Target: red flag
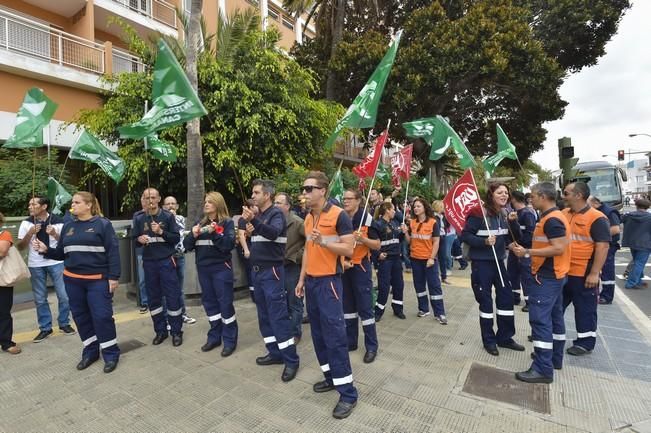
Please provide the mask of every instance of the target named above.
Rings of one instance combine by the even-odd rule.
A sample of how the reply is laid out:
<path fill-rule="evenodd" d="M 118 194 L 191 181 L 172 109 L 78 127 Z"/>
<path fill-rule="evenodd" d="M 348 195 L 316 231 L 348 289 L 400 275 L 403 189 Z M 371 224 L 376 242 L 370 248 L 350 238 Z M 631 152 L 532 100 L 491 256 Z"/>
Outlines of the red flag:
<path fill-rule="evenodd" d="M 353 173 L 357 175 L 361 179 L 368 177 L 374 177 L 382 155 L 382 151 L 388 136 L 388 130 L 384 130 L 382 134 L 376 138 L 375 144 L 371 150 L 371 151 L 363 161 L 352 169 Z"/>
<path fill-rule="evenodd" d="M 411 165 L 412 157 L 413 145 L 408 145 L 391 156 L 392 176 L 393 186 L 399 187 L 401 179 L 408 180 L 410 176 Z"/>
<path fill-rule="evenodd" d="M 444 199 L 445 211 L 445 216 L 447 220 L 456 230 L 459 234 L 463 229 L 468 213 L 482 204 L 470 169 L 468 169 L 460 179 L 455 183 L 447 194 Z"/>

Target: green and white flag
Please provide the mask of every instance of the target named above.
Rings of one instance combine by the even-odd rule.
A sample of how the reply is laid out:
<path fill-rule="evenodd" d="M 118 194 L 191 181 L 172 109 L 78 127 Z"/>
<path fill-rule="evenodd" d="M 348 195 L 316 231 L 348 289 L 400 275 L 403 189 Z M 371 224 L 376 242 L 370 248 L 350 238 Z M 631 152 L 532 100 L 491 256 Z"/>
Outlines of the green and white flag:
<path fill-rule="evenodd" d="M 158 44 L 158 53 L 154 70 L 152 95 L 153 103 L 152 107 L 139 122 L 118 128 L 121 138 L 141 139 L 156 132 L 188 121 L 207 114 L 206 108 L 202 104 L 175 56 L 166 43 L 161 39 Z"/>
<path fill-rule="evenodd" d="M 331 150 L 336 139 L 341 131 L 345 128 L 371 128 L 375 126 L 379 103 L 392 68 L 402 33 L 402 30 L 396 34 L 385 55 L 365 85 L 356 97 L 344 115 L 338 122 L 334 131 L 328 139 L 325 145 L 326 150 Z"/>
<path fill-rule="evenodd" d="M 444 156 L 448 148 L 452 147 L 459 160 L 461 168 L 466 169 L 475 165 L 475 161 L 458 134 L 454 130 L 442 116 L 438 115 L 435 117 L 418 119 L 414 121 L 402 124 L 407 136 L 421 138 L 427 142 L 431 147 L 429 158 L 431 160 L 437 160 Z"/>
<path fill-rule="evenodd" d="M 156 134 L 146 137 L 147 143 L 147 148 L 151 153 L 153 157 L 162 160 L 170 162 L 175 162 L 177 159 L 177 150 L 174 146 L 159 139 Z"/>
<path fill-rule="evenodd" d="M 376 173 L 376 180 L 377 180 L 383 184 L 381 185 L 387 186 L 392 184 L 392 180 L 391 173 L 387 166 L 384 164 L 380 163 L 378 166 Z"/>
<path fill-rule="evenodd" d="M 110 150 L 95 137 L 86 131 L 84 131 L 70 151 L 69 158 L 73 159 L 82 160 L 96 164 L 110 177 L 118 184 L 123 177 L 125 170 L 125 165 L 122 159 L 116 154 Z"/>
<path fill-rule="evenodd" d="M 26 93 L 23 103 L 18 111 L 16 119 L 16 125 L 13 134 L 8 138 L 3 147 L 10 148 L 31 148 L 43 146 L 43 130 L 50 122 L 58 105 L 48 98 L 41 89 L 33 88 Z"/>
<path fill-rule="evenodd" d="M 52 206 L 52 211 L 54 214 L 61 215 L 65 213 L 64 209 L 66 204 L 71 201 L 72 197 L 58 181 L 49 176 L 47 184 L 47 194 Z"/>
<path fill-rule="evenodd" d="M 334 175 L 331 181 L 330 186 L 330 196 L 334 198 L 341 204 L 343 204 L 343 200 L 344 188 L 343 181 L 341 173 L 341 169 L 338 169 Z"/>
<path fill-rule="evenodd" d="M 497 141 L 497 153 L 484 159 L 482 163 L 486 172 L 491 176 L 492 176 L 496 168 L 501 162 L 503 159 L 508 158 L 513 160 L 517 160 L 517 156 L 515 146 L 510 141 L 498 123 L 496 126 L 498 143 Z"/>

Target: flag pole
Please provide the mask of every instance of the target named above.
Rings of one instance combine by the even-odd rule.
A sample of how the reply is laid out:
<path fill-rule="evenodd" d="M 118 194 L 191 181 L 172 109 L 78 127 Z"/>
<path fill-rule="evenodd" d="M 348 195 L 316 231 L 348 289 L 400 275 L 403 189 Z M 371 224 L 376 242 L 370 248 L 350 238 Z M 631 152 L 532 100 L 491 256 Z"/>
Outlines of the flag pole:
<path fill-rule="evenodd" d="M 149 165 L 148 150 L 148 140 L 146 135 L 143 139 L 144 143 L 145 155 L 146 177 L 147 183 L 147 189 L 150 189 Z M 148 110 L 148 100 L 145 100 L 144 109 L 145 116 L 147 114 Z"/>
<path fill-rule="evenodd" d="M 498 272 L 502 286 L 505 287 L 504 279 L 502 274 L 500 265 L 499 260 L 496 253 L 495 245 L 491 245 L 492 250 L 493 254 L 497 267 Z M 490 237 L 490 228 L 483 205 L 480 202 L 480 209 L 481 207 L 482 215 L 489 235 Z M 477 190 L 477 187 L 472 168 L 469 168 L 470 172 L 475 189 Z"/>
<path fill-rule="evenodd" d="M 408 195 L 410 180 L 410 176 L 407 180 L 407 182 L 405 194 L 405 198 L 403 211 L 403 215 L 402 224 L 404 225 L 406 217 L 408 200 Z"/>
<path fill-rule="evenodd" d="M 379 165 L 379 159 L 377 164 L 374 170 L 374 172 L 369 188 L 369 192 L 366 196 L 365 204 L 364 209 L 364 214 L 366 214 L 368 208 L 370 197 L 370 191 L 372 191 L 374 182 L 376 177 L 377 170 Z M 360 232 L 363 224 L 364 222 L 364 218 L 362 218 L 360 222 L 360 224 L 357 231 Z M 386 127 L 387 133 L 391 123 L 391 119 L 389 119 Z M 380 155 L 380 159 L 381 157 L 383 155 Z"/>
<path fill-rule="evenodd" d="M 52 176 L 51 175 L 51 155 L 50 130 L 50 126 L 48 122 L 47 129 L 47 143 L 48 163 L 48 177 Z"/>

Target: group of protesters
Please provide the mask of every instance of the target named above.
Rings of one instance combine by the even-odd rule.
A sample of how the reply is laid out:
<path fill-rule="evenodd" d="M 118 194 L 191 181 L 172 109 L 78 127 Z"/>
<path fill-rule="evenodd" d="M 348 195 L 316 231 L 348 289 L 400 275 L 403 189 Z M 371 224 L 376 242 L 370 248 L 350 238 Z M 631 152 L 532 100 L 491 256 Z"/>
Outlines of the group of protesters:
<path fill-rule="evenodd" d="M 406 252 L 413 277 L 419 319 L 431 314 L 442 326 L 447 324 L 441 277 L 448 264 L 440 265 L 441 240 L 446 234 L 441 207 L 416 196 L 406 207 L 412 215 L 401 214 L 395 201 L 372 200 L 370 208 L 358 190 L 345 190 L 340 206 L 329 197 L 329 180 L 322 172 L 310 172 L 302 183 L 302 212 L 291 212 L 292 200 L 288 193 L 276 192 L 272 180 L 254 180 L 251 197 L 235 222 L 221 193 L 213 191 L 205 195 L 202 217 L 185 231 L 184 220 L 178 220 L 176 199 L 168 197 L 171 210 L 161 208 L 161 194 L 154 188 L 146 188 L 141 197 L 143 209 L 134 215 L 132 237 L 141 249 L 146 301 L 140 306 L 151 315 L 154 332 L 153 345 L 161 345 L 170 335 L 173 346 L 183 345 L 183 323 L 192 323 L 184 308 L 179 256 L 186 251 L 194 251 L 202 302 L 210 326 L 202 349 L 205 353 L 222 345 L 221 357 L 228 357 L 237 349 L 238 325 L 233 300 L 234 280 L 232 254 L 238 242 L 247 263 L 249 288 L 257 309 L 259 329 L 268 352 L 254 360 L 259 366 L 283 365 L 282 382 L 294 380 L 301 364 L 295 345 L 300 341 L 304 296 L 313 344 L 324 379 L 313 386 L 315 393 L 337 390 L 340 396 L 332 414 L 336 418 L 348 417 L 358 401 L 348 352 L 358 348 L 359 321 L 364 335 L 364 363 L 374 363 L 379 350 L 377 323 L 382 319 L 390 294 L 393 315 L 405 320 L 403 265 Z M 543 182 L 533 186 L 529 198 L 501 183 L 490 183 L 482 204 L 469 213 L 459 239 L 469 248 L 457 257 L 464 268 L 471 261 L 471 286 L 479 308 L 480 333 L 484 349 L 497 357 L 501 348 L 524 352 L 525 348 L 515 340 L 514 305 L 519 303 L 521 288 L 531 327 L 532 363 L 529 369 L 515 374 L 519 380 L 537 383 L 552 383 L 554 369 L 562 369 L 565 339 L 564 310 L 573 303 L 578 337 L 566 353 L 576 356 L 588 355 L 595 348 L 600 279 L 604 290 L 609 291 L 604 268 L 620 222 L 610 217 L 609 209 L 591 207 L 600 203 L 584 182 L 573 182 L 563 188 L 564 211 L 558 210 L 555 185 Z M 84 348 L 77 369 L 86 369 L 102 356 L 106 374 L 116 370 L 120 354 L 112 308 L 112 296 L 118 286 L 120 267 L 118 241 L 110 221 L 102 216 L 96 197 L 87 192 L 77 192 L 72 199 L 70 220 L 64 221 L 49 213 L 47 197 L 33 197 L 29 204 L 30 216 L 21 226 L 18 245 L 30 248 L 30 269 L 43 267 L 32 275 L 40 331 L 34 341 L 41 342 L 53 332 L 45 285 L 45 277 L 50 274 L 59 300 L 58 326 L 65 335 L 79 334 Z M 7 326 L 3 301 L 2 350 L 19 354 L 20 348 L 11 341 L 11 321 Z M 13 241 L 0 232 L 0 258 Z M 374 301 L 373 270 L 377 273 L 377 297 Z M 69 310 L 77 326 L 77 332 L 69 325 Z M 638 207 L 641 212 L 650 206 L 643 199 Z"/>

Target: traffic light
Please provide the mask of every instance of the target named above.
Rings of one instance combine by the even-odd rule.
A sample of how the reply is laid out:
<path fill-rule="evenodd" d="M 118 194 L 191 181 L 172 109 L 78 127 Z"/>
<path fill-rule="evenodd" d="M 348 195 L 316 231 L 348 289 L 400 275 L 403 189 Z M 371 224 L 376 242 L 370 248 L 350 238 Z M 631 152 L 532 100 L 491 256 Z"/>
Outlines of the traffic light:
<path fill-rule="evenodd" d="M 559 166 L 562 171 L 562 180 L 560 186 L 562 187 L 570 181 L 576 174 L 575 166 L 578 161 L 578 158 L 574 157 L 574 149 L 571 143 L 571 139 L 568 137 L 564 137 L 558 140 L 559 154 Z"/>
<path fill-rule="evenodd" d="M 618 150 L 618 161 L 624 161 L 625 159 L 625 151 L 623 150 Z"/>

